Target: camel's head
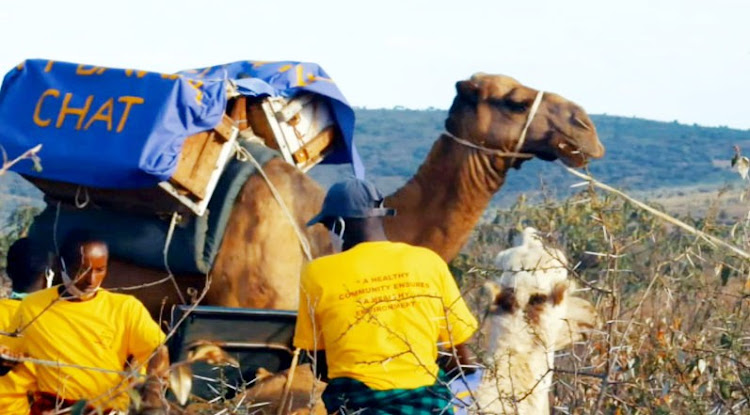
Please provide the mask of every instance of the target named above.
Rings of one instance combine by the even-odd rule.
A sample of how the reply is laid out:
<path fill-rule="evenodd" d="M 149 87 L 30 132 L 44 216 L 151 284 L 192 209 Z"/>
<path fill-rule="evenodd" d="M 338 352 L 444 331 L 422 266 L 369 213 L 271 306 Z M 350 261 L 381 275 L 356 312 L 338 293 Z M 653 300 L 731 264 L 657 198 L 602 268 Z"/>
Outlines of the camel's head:
<path fill-rule="evenodd" d="M 483 147 L 511 152 L 515 151 L 539 91 L 526 87 L 509 76 L 480 74 L 456 83 L 457 93 L 446 121 L 446 128 L 449 133 Z M 519 152 L 528 153 L 547 161 L 552 161 L 558 158 L 571 167 L 580 167 L 590 159 L 604 156 L 604 148 L 598 138 L 595 126 L 585 111 L 578 105 L 556 94 L 545 92 L 538 108 L 532 119 Z M 519 168 L 524 159 L 515 160 L 514 166 Z"/>
<path fill-rule="evenodd" d="M 488 302 L 492 337 L 490 346 L 496 348 L 505 339 L 519 339 L 529 335 L 532 342 L 548 351 L 557 350 L 566 346 L 579 339 L 584 331 L 594 326 L 596 322 L 596 313 L 592 304 L 585 300 L 574 296 L 575 284 L 568 279 L 567 261 L 562 251 L 547 246 L 534 228 L 526 228 L 520 237 L 515 240 L 515 246 L 498 254 L 495 265 L 503 272 L 499 278 L 487 283 L 483 289 L 485 298 Z"/>
<path fill-rule="evenodd" d="M 555 351 L 566 347 L 582 338 L 585 332 L 596 325 L 597 315 L 592 303 L 571 294 L 575 291 L 575 285 L 569 281 L 563 280 L 549 286 L 549 290 L 519 286 L 513 287 L 488 281 L 483 288 L 484 294 L 488 296 L 490 323 L 494 325 L 490 329 L 490 349 L 496 350 L 501 342 L 520 341 L 525 338 L 531 339 L 531 344 L 513 345 L 522 349 L 540 347 L 546 351 Z"/>

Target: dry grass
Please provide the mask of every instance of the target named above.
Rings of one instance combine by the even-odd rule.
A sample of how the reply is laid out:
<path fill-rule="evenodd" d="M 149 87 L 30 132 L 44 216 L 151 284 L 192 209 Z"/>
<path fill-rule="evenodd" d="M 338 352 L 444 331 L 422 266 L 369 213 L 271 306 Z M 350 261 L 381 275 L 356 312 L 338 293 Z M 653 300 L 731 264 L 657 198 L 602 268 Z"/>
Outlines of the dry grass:
<path fill-rule="evenodd" d="M 600 327 L 585 341 L 559 354 L 556 364 L 558 371 L 552 397 L 556 413 L 585 414 L 750 414 L 750 330 L 746 321 L 749 290 L 750 262 L 714 244 L 658 219 L 618 197 L 588 189 L 566 200 L 546 200 L 538 205 L 527 205 L 522 198 L 510 209 L 496 212 L 491 221 L 476 227 L 470 242 L 452 265 L 457 277 L 467 285 L 474 275 L 469 271 L 475 266 L 488 267 L 498 251 L 508 248 L 508 231 L 530 225 L 542 231 L 570 256 L 571 273 L 586 290 L 582 295 L 595 303 L 602 320 Z M 659 208 L 678 215 L 691 226 L 746 250 L 750 250 L 750 222 L 745 201 L 740 199 L 740 189 L 727 192 L 687 192 L 661 197 Z M 234 411 L 249 413 L 251 406 L 234 405 Z"/>
<path fill-rule="evenodd" d="M 595 304 L 602 319 L 601 326 L 584 342 L 558 356 L 556 382 L 553 393 L 557 413 L 603 414 L 737 414 L 750 412 L 750 359 L 746 354 L 750 341 L 750 331 L 746 323 L 749 261 L 661 220 L 618 198 L 589 190 L 564 201 L 548 200 L 537 206 L 528 206 L 521 200 L 508 211 L 499 211 L 492 222 L 478 227 L 464 253 L 453 264 L 456 273 L 466 282 L 472 265 L 488 266 L 496 253 L 506 247 L 509 229 L 530 225 L 547 233 L 571 258 L 572 274 L 588 292 L 581 293 Z M 723 217 L 719 220 L 720 204 L 715 201 L 706 207 L 704 216 L 699 219 L 682 218 L 691 226 L 746 250 L 750 247 L 750 222 Z"/>

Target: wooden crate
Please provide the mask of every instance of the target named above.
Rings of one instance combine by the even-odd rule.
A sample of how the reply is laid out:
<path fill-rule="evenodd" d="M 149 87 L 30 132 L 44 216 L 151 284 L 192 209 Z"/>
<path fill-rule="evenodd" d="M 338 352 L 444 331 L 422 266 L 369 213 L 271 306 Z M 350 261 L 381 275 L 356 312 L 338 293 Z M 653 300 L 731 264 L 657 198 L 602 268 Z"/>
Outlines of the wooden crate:
<path fill-rule="evenodd" d="M 279 97 L 269 97 L 249 102 L 247 115 L 254 134 L 263 139 L 266 145 L 279 151 L 287 162 L 306 172 L 320 162 L 333 148 L 336 142 L 341 139 L 340 133 L 328 101 L 321 97 L 311 94 L 305 94 L 289 100 Z"/>
<path fill-rule="evenodd" d="M 185 140 L 175 172 L 168 182 L 183 190 L 193 198 L 197 200 L 205 199 L 213 189 L 210 185 L 215 171 L 223 169 L 223 164 L 220 159 L 228 143 L 234 140 L 233 135 L 236 133 L 233 120 L 224 114 L 222 122 L 213 129 L 194 134 Z"/>
<path fill-rule="evenodd" d="M 227 110 L 220 124 L 212 129 L 192 135 L 185 140 L 175 172 L 169 180 L 159 183 L 157 187 L 146 189 L 122 190 L 87 188 L 72 184 L 29 178 L 38 187 L 51 199 L 73 204 L 91 203 L 94 207 L 168 215 L 172 213 L 203 215 L 220 176 L 230 158 L 234 153 L 239 130 L 250 129 L 270 147 L 278 150 L 286 161 L 305 172 L 320 162 L 333 148 L 341 137 L 328 101 L 314 94 L 305 94 L 289 100 L 279 97 L 249 98 L 238 96 L 230 99 L 227 104 Z"/>
<path fill-rule="evenodd" d="M 44 192 L 50 203 L 60 202 L 81 207 L 110 209 L 168 216 L 172 213 L 203 215 L 220 176 L 233 152 L 238 132 L 235 121 L 225 115 L 220 124 L 213 129 L 194 134 L 186 139 L 175 172 L 171 178 L 151 188 L 137 189 L 105 189 L 49 180 L 27 176 L 26 178 Z"/>

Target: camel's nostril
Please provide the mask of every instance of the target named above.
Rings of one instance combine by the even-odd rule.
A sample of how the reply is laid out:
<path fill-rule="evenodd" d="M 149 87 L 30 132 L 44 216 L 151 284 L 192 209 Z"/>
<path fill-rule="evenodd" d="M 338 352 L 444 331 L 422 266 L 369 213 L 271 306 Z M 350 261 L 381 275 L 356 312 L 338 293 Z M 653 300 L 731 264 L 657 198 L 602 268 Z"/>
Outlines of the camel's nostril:
<path fill-rule="evenodd" d="M 595 158 L 600 158 L 604 156 L 605 150 L 605 149 L 601 143 L 597 142 L 596 144 L 596 148 L 589 154 L 590 157 Z"/>

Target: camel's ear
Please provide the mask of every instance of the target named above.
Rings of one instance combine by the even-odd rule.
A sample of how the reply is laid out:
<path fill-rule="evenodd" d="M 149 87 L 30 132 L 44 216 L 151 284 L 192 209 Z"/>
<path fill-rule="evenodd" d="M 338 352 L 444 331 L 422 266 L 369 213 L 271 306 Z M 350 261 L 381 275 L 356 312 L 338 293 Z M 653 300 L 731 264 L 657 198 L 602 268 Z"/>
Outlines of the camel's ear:
<path fill-rule="evenodd" d="M 485 304 L 490 313 L 512 313 L 519 307 L 516 300 L 515 291 L 513 288 L 503 287 L 494 282 L 486 282 L 482 288 L 482 303 Z"/>
<path fill-rule="evenodd" d="M 479 88 L 478 84 L 471 81 L 460 81 L 456 83 L 456 88 L 458 96 L 465 101 L 476 104 L 478 100 Z"/>
<path fill-rule="evenodd" d="M 490 281 L 486 281 L 481 287 L 479 291 L 478 302 L 478 311 L 482 313 L 488 310 L 491 312 L 493 310 L 495 299 L 500 292 L 500 286 L 494 282 Z"/>
<path fill-rule="evenodd" d="M 553 288 L 551 293 L 550 298 L 551 303 L 555 306 L 559 305 L 565 298 L 566 292 L 569 287 L 569 282 L 558 282 Z"/>

